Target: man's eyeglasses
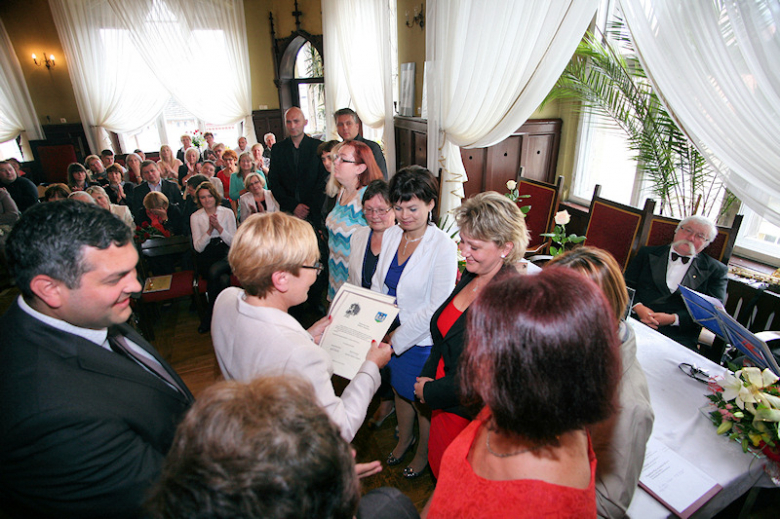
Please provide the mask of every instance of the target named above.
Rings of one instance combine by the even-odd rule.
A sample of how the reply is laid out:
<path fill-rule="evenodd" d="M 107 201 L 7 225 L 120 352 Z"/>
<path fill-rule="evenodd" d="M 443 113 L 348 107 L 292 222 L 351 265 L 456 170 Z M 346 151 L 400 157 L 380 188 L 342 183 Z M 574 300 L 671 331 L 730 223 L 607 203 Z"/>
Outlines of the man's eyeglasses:
<path fill-rule="evenodd" d="M 301 268 L 316 270 L 318 275 L 324 270 L 324 265 L 320 262 L 316 262 L 313 266 L 302 265 Z"/>
<path fill-rule="evenodd" d="M 347 163 L 354 164 L 358 162 L 354 160 L 350 160 L 339 155 L 332 155 L 332 161 L 335 163 L 339 163 L 339 162 L 343 163 Z"/>
<path fill-rule="evenodd" d="M 368 216 L 376 215 L 377 216 L 383 216 L 389 213 L 392 209 L 393 208 L 381 209 L 375 209 L 369 208 L 363 210 L 364 214 Z"/>
<path fill-rule="evenodd" d="M 684 226 L 680 226 L 679 229 L 680 230 L 693 237 L 701 241 L 708 241 L 708 236 L 707 236 L 702 233 L 693 231 L 693 230 L 689 228 Z"/>

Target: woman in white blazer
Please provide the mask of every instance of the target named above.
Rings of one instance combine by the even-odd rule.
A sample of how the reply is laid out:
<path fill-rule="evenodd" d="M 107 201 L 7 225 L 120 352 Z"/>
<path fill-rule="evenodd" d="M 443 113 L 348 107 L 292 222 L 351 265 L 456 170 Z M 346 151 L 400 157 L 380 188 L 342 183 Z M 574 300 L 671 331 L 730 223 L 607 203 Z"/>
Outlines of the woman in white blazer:
<path fill-rule="evenodd" d="M 261 175 L 257 173 L 249 173 L 245 179 L 245 186 L 248 191 L 239 197 L 239 211 L 240 223 L 243 223 L 247 218 L 253 214 L 267 212 L 275 212 L 279 210 L 278 202 L 274 198 L 270 190 L 265 189 L 265 182 Z"/>
<path fill-rule="evenodd" d="M 388 345 L 372 343 L 358 373 L 347 386 L 340 397 L 335 394 L 331 381 L 333 366 L 329 354 L 317 345 L 329 320 L 323 318 L 306 331 L 288 312 L 289 308 L 305 301 L 310 287 L 323 267 L 319 261 L 320 254 L 313 228 L 305 221 L 282 212 L 252 216 L 238 229 L 229 253 L 230 265 L 243 288 L 231 287 L 223 291 L 216 300 L 212 328 L 213 343 L 222 374 L 229 380 L 249 381 L 257 377 L 268 375 L 295 375 L 307 379 L 314 388 L 318 403 L 339 427 L 345 440 L 351 441 L 365 419 L 368 406 L 380 382 L 379 369 L 389 361 L 391 351 Z"/>
<path fill-rule="evenodd" d="M 450 294 L 455 285 L 457 269 L 456 243 L 435 226 L 434 210 L 438 201 L 438 182 L 427 169 L 417 166 L 401 169 L 390 181 L 390 197 L 398 225 L 385 231 L 376 271 L 372 280 L 372 290 L 396 296 L 399 309 L 399 325 L 389 335 L 394 354 L 389 364 L 391 381 L 395 394 L 395 404 L 399 427 L 399 442 L 387 458 L 388 465 L 400 464 L 404 456 L 414 443 L 414 422 L 416 414 L 419 424 L 419 443 L 414 459 L 404 470 L 404 477 L 413 478 L 421 475 L 427 465 L 427 444 L 430 420 L 414 403 L 414 384 L 426 361 L 433 343 L 430 332 L 430 323 L 432 315 Z"/>

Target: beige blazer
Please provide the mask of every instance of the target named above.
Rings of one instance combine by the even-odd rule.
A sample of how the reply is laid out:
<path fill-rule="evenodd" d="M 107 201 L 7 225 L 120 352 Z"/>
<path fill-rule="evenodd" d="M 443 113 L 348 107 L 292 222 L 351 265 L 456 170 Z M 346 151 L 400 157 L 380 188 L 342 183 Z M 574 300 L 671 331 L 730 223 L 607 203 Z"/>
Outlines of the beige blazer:
<path fill-rule="evenodd" d="M 215 351 L 223 376 L 229 380 L 249 381 L 259 376 L 276 375 L 297 375 L 307 380 L 312 384 L 319 403 L 341 430 L 341 434 L 348 442 L 352 440 L 365 419 L 368 406 L 380 383 L 379 368 L 374 362 L 365 361 L 355 377 L 346 388 L 340 398 L 335 394 L 331 381 L 333 370 L 332 362 L 328 354 L 315 343 L 307 331 L 290 315 L 280 310 L 249 305 L 244 299 L 244 291 L 236 287 L 230 287 L 222 292 L 217 299 L 214 307 L 211 331 Z"/>
<path fill-rule="evenodd" d="M 247 192 L 240 196 L 239 201 L 239 205 L 240 223 L 242 223 L 250 216 L 258 212 L 251 192 Z M 264 193 L 267 210 L 266 212 L 274 212 L 279 211 L 279 204 L 274 198 L 270 190 L 265 189 Z"/>

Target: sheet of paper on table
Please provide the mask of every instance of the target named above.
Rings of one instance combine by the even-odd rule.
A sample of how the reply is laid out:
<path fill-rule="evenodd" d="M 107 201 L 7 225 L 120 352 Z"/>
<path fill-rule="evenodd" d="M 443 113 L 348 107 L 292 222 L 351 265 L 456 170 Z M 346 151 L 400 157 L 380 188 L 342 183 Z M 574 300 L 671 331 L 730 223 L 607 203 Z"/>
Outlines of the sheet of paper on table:
<path fill-rule="evenodd" d="M 333 364 L 335 374 L 351 380 L 358 372 L 365 359 L 372 340 L 381 341 L 398 314 L 398 309 L 395 303 L 395 297 L 386 295 L 346 283 L 338 291 L 331 305 L 329 314 L 332 320 L 320 341 L 320 346 L 330 354 Z"/>
<path fill-rule="evenodd" d="M 717 482 L 658 440 L 652 438 L 648 441 L 644 465 L 640 476 L 639 485 L 678 516 L 685 519 L 691 515 L 719 492 L 722 488 Z"/>
<path fill-rule="evenodd" d="M 172 275 L 161 276 L 151 277 L 147 278 L 144 286 L 143 293 L 149 293 L 169 290 L 171 286 L 172 280 Z"/>

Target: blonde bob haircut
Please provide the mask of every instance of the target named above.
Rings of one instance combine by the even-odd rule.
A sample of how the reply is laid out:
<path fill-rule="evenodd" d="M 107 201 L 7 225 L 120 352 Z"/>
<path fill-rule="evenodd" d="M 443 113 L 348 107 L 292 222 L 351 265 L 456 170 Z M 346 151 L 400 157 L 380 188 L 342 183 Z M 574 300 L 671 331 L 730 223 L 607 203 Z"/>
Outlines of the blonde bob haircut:
<path fill-rule="evenodd" d="M 621 321 L 625 313 L 628 302 L 628 294 L 622 271 L 614 257 L 607 251 L 594 247 L 580 246 L 555 257 L 545 265 L 545 269 L 549 266 L 560 266 L 572 269 L 594 281 L 601 289 L 614 312 L 617 322 Z"/>
<path fill-rule="evenodd" d="M 260 174 L 259 174 L 255 172 L 248 174 L 244 180 L 245 187 L 249 184 L 252 179 L 256 177 L 259 181 L 261 185 L 261 187 L 265 188 L 266 184 L 265 180 L 263 178 Z"/>
<path fill-rule="evenodd" d="M 513 264 L 523 258 L 529 241 L 529 235 L 525 222 L 525 217 L 515 203 L 497 192 L 491 191 L 475 195 L 468 199 L 459 207 L 453 211 L 456 222 L 461 232 L 473 239 L 495 243 L 499 248 L 508 243 L 512 243 L 513 247 L 504 259 L 504 264 Z"/>
<path fill-rule="evenodd" d="M 198 208 L 203 208 L 199 198 L 199 192 L 202 190 L 208 190 L 214 198 L 216 202 L 216 207 L 220 206 L 223 197 L 219 193 L 214 185 L 211 181 L 206 181 L 197 186 L 195 193 L 195 197 L 196 203 Z"/>
<path fill-rule="evenodd" d="M 307 222 L 282 212 L 253 214 L 239 228 L 231 244 L 228 260 L 234 274 L 240 282 L 247 294 L 261 298 L 268 296 L 273 289 L 272 276 L 274 272 L 289 272 L 296 277 L 303 265 L 311 265 L 318 261 L 320 255 L 314 228 Z"/>
<path fill-rule="evenodd" d="M 159 209 L 163 209 L 167 210 L 169 206 L 169 201 L 166 195 L 160 192 L 156 192 L 152 191 L 145 196 L 143 200 L 143 205 L 146 209 L 150 210 Z"/>

